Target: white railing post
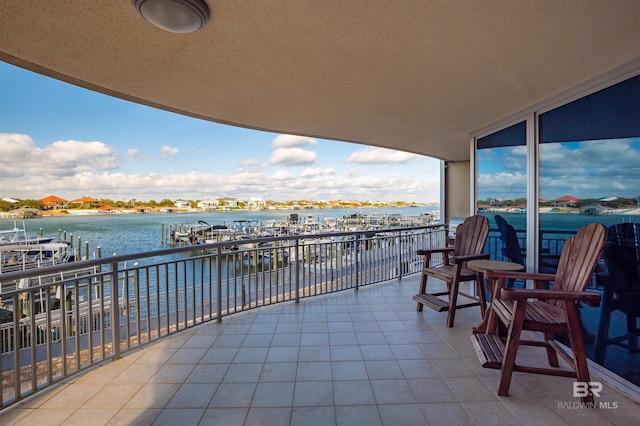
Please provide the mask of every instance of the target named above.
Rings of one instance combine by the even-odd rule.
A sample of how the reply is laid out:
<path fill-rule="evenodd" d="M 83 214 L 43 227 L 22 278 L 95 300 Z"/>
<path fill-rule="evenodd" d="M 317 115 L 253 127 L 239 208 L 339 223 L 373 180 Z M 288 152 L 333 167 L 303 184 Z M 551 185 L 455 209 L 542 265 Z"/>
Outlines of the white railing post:
<path fill-rule="evenodd" d="M 361 243 L 361 239 L 362 235 L 358 234 L 357 236 L 356 234 L 355 245 L 355 260 L 354 258 L 355 264 L 355 290 L 357 291 L 359 288 L 360 283 L 359 270 L 360 263 Z"/>
<path fill-rule="evenodd" d="M 112 351 L 114 359 L 118 359 L 121 357 L 120 348 L 120 322 L 119 315 L 120 317 L 119 307 L 118 274 L 119 276 L 118 263 L 113 261 L 111 264 L 111 277 L 110 282 L 111 286 L 110 290 L 111 296 L 111 321 L 110 321 L 112 332 Z M 128 304 L 128 299 L 124 302 Z"/>
<path fill-rule="evenodd" d="M 398 277 L 399 281 L 401 279 L 403 275 L 402 262 L 402 242 L 403 238 L 402 237 L 402 231 L 398 231 Z"/>
<path fill-rule="evenodd" d="M 222 248 L 218 246 L 217 250 L 216 263 L 216 270 L 217 292 L 217 322 L 222 322 Z"/>
<path fill-rule="evenodd" d="M 295 299 L 296 303 L 299 303 L 300 295 L 299 293 L 300 289 L 300 261 L 299 257 L 300 253 L 299 238 L 296 237 L 295 242 Z"/>

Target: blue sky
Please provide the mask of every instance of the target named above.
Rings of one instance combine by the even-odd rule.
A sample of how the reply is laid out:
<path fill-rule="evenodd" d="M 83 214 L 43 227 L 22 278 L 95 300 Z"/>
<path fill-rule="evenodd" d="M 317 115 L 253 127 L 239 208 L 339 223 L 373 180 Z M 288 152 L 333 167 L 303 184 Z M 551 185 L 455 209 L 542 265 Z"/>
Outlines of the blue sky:
<path fill-rule="evenodd" d="M 193 200 L 229 196 L 243 200 L 255 197 L 280 201 L 300 199 L 326 200 L 341 199 L 430 202 L 439 202 L 439 161 L 428 157 L 356 144 L 250 130 L 198 120 L 128 102 L 83 89 L 0 62 L 0 197 L 39 199 L 53 194 L 71 200 L 85 195 L 97 198 L 153 200 L 185 198 Z"/>

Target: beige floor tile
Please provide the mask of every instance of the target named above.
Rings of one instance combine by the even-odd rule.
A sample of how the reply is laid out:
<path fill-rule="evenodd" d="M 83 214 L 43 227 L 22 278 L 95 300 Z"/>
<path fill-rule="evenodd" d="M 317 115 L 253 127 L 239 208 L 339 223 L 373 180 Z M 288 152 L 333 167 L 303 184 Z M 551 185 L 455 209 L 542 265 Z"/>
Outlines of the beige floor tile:
<path fill-rule="evenodd" d="M 143 385 L 137 393 L 130 398 L 123 406 L 126 408 L 135 409 L 149 409 L 156 408 L 161 409 L 165 407 L 180 387 L 180 384 L 164 384 L 155 383 Z"/>
<path fill-rule="evenodd" d="M 333 406 L 334 402 L 333 385 L 331 381 L 319 381 L 305 382 L 297 381 L 295 387 L 293 405 L 297 407 L 306 406 Z"/>
<path fill-rule="evenodd" d="M 326 406 L 322 407 L 293 407 L 290 426 L 319 426 L 332 425 L 336 424 L 336 409 L 332 406 Z M 352 425 L 358 425 L 355 422 L 345 423 L 338 422 L 337 424 Z"/>
<path fill-rule="evenodd" d="M 424 404 L 425 403 L 433 403 L 440 402 L 444 403 L 449 402 L 459 402 L 455 396 L 451 391 L 444 380 L 440 378 L 431 378 L 429 379 L 411 379 L 407 381 L 418 403 Z"/>
<path fill-rule="evenodd" d="M 155 419 L 160 415 L 161 409 L 141 408 L 123 408 L 110 419 L 107 425 L 112 426 L 147 426 L 152 424 Z"/>
<path fill-rule="evenodd" d="M 250 407 L 245 423 L 245 426 L 279 426 L 289 424 L 291 418 L 292 408 L 290 407 L 275 408 L 271 407 Z"/>
<path fill-rule="evenodd" d="M 463 407 L 474 422 L 480 425 L 485 425 L 492 424 L 504 426 L 521 425 L 521 422 L 499 401 L 483 401 L 479 402 L 466 402 L 462 404 Z"/>
<path fill-rule="evenodd" d="M 112 418 L 119 412 L 119 408 L 86 408 L 74 413 L 64 421 L 64 426 L 84 426 L 89 425 L 94 426 L 107 425 Z"/>
<path fill-rule="evenodd" d="M 415 404 L 417 401 L 407 380 L 371 380 L 371 384 L 377 404 Z"/>
<path fill-rule="evenodd" d="M 122 407 L 140 390 L 143 385 L 139 384 L 107 384 L 97 393 L 83 405 L 83 408 L 114 408 L 118 409 Z"/>
<path fill-rule="evenodd" d="M 384 404 L 386 405 L 380 405 L 378 408 L 382 421 L 385 426 L 389 425 L 390 426 L 421 425 L 426 424 L 426 420 L 422 411 L 418 404 L 404 404 L 390 405 Z"/>
<path fill-rule="evenodd" d="M 123 371 L 123 372 L 113 379 L 111 383 L 118 383 L 125 384 L 123 383 L 136 384 L 144 384 L 147 382 L 161 369 L 162 365 L 158 364 L 133 364 Z"/>
<path fill-rule="evenodd" d="M 175 354 L 178 349 L 172 348 L 152 347 L 144 351 L 139 358 L 136 364 L 164 364 Z"/>
<path fill-rule="evenodd" d="M 421 408 L 427 420 L 429 425 L 434 426 L 471 425 L 475 425 L 475 424 L 460 403 L 454 402 L 452 403 L 437 403 L 421 404 Z"/>
<path fill-rule="evenodd" d="M 359 381 L 339 381 L 333 382 L 333 388 L 335 403 L 336 406 L 349 405 L 347 406 L 360 405 L 375 405 L 376 402 L 370 382 L 367 380 L 361 380 Z"/>
<path fill-rule="evenodd" d="M 194 365 L 190 364 L 176 364 L 174 365 L 166 364 L 153 375 L 149 380 L 150 383 L 184 383 L 195 367 Z"/>
<path fill-rule="evenodd" d="M 103 389 L 103 386 L 99 384 L 70 384 L 63 389 L 54 396 L 46 401 L 42 406 L 42 408 L 49 409 L 76 409 L 80 407 Z"/>
<path fill-rule="evenodd" d="M 202 418 L 205 410 L 198 408 L 168 408 L 161 411 L 161 412 L 153 423 L 153 426 L 164 426 L 187 425 L 197 425 Z"/>
<path fill-rule="evenodd" d="M 190 383 L 181 385 L 166 406 L 166 408 L 207 408 L 213 396 L 217 389 L 218 385 L 212 384 L 194 384 Z"/>
<path fill-rule="evenodd" d="M 258 383 L 251 405 L 253 407 L 291 407 L 293 404 L 293 399 L 295 384 L 295 382 L 268 382 Z"/>
<path fill-rule="evenodd" d="M 251 403 L 257 384 L 255 383 L 221 383 L 218 387 L 210 403 L 209 408 L 233 408 L 250 407 Z"/>
<path fill-rule="evenodd" d="M 23 426 L 46 425 L 48 426 L 63 425 L 66 419 L 73 415 L 76 410 L 75 408 L 50 408 L 40 407 L 21 419 L 15 423 L 18 426 Z"/>
<path fill-rule="evenodd" d="M 208 408 L 204 413 L 199 424 L 203 426 L 215 425 L 234 426 L 244 426 L 249 409 L 247 408 Z"/>

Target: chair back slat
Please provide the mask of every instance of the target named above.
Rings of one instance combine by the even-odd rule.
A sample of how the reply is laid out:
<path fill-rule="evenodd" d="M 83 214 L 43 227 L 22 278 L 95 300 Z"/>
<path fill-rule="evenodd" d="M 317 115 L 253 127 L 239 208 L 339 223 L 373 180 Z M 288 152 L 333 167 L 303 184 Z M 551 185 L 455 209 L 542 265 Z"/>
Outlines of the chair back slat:
<path fill-rule="evenodd" d="M 481 254 L 484 248 L 489 231 L 489 223 L 487 218 L 483 216 L 475 215 L 468 218 L 460 225 L 456 229 L 456 233 L 454 245 L 454 255 L 458 256 L 467 255 Z"/>
<path fill-rule="evenodd" d="M 628 253 L 634 257 L 636 263 L 640 265 L 640 223 L 620 223 L 609 226 L 608 230 L 608 241 L 613 242 L 624 248 Z"/>
<path fill-rule="evenodd" d="M 603 224 L 592 223 L 581 228 L 575 236 L 571 237 L 565 242 L 561 255 L 557 270 L 553 288 L 555 290 L 572 291 L 584 291 L 590 280 L 603 250 L 607 236 L 607 229 Z"/>

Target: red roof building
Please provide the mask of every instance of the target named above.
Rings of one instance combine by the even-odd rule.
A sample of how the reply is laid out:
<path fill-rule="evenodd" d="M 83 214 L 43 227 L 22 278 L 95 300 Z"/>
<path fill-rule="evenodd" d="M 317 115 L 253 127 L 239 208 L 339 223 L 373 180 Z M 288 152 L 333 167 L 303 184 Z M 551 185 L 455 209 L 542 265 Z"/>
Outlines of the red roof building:
<path fill-rule="evenodd" d="M 570 195 L 566 195 L 552 200 L 550 201 L 556 206 L 567 207 L 571 207 L 575 206 L 580 199 L 576 197 Z"/>
<path fill-rule="evenodd" d="M 39 200 L 44 204 L 46 209 L 64 209 L 68 208 L 68 201 L 60 197 L 52 195 Z"/>
<path fill-rule="evenodd" d="M 100 201 L 94 198 L 86 196 L 81 197 L 81 198 L 70 201 L 69 204 L 79 205 L 82 208 L 95 208 L 100 207 L 101 203 Z"/>

